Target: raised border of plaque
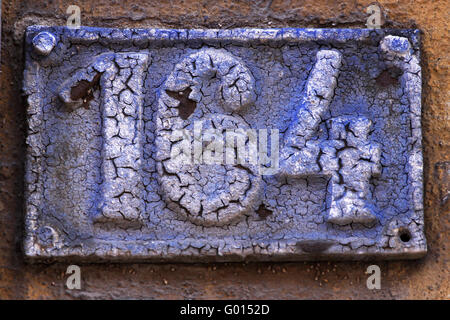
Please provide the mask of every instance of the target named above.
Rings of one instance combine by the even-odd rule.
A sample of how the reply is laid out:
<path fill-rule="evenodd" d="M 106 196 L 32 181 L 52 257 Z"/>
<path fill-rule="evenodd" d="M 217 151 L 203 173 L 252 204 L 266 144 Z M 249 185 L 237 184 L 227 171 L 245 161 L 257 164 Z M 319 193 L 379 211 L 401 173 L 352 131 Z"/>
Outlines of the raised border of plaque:
<path fill-rule="evenodd" d="M 24 76 L 24 90 L 28 104 L 27 116 L 28 128 L 25 179 L 25 255 L 31 261 L 137 262 L 142 261 L 166 262 L 344 260 L 421 258 L 426 252 L 423 210 L 420 41 L 418 30 L 322 29 L 251 29 L 205 30 L 79 28 L 30 26 L 26 33 L 26 66 Z"/>

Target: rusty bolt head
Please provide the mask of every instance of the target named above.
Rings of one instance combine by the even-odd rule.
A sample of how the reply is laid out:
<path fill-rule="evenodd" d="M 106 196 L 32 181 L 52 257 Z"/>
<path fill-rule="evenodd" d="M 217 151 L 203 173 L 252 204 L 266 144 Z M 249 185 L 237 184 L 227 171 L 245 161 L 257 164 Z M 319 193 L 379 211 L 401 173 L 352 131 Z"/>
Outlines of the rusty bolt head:
<path fill-rule="evenodd" d="M 41 55 L 45 56 L 49 55 L 51 51 L 52 51 L 56 44 L 56 39 L 54 35 L 50 33 L 45 31 L 46 32 L 41 32 L 37 35 L 34 37 L 32 41 L 35 52 Z"/>
<path fill-rule="evenodd" d="M 392 57 L 403 57 L 407 56 L 410 51 L 411 47 L 411 46 L 408 39 L 404 37 L 402 37 L 389 35 L 385 37 L 384 37 L 382 41 L 380 43 L 380 48 L 383 53 L 388 55 Z"/>
<path fill-rule="evenodd" d="M 49 247 L 53 245 L 55 241 L 55 234 L 56 234 L 55 230 L 51 227 L 47 226 L 40 227 L 37 233 L 37 239 L 40 245 L 44 247 Z"/>

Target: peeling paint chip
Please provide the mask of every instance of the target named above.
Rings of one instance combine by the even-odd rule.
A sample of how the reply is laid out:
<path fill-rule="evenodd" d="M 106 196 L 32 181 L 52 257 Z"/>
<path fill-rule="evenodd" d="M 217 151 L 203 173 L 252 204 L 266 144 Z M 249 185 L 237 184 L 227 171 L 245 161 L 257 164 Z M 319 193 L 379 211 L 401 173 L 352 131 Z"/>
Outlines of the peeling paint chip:
<path fill-rule="evenodd" d="M 419 34 L 418 30 L 316 29 L 274 29 L 188 30 L 79 28 L 32 26 L 27 29 L 24 90 L 28 100 L 28 123 L 26 181 L 26 225 L 25 252 L 30 261 L 74 260 L 99 262 L 114 261 L 168 261 L 191 262 L 259 260 L 390 259 L 419 258 L 427 252 L 424 238 L 421 127 L 421 78 Z"/>

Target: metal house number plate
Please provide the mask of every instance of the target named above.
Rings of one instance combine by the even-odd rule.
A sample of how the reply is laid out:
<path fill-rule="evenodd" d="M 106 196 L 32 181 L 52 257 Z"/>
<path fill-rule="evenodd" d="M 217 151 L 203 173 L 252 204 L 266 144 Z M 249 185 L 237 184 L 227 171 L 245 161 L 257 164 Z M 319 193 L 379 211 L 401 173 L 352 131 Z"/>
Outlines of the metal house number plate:
<path fill-rule="evenodd" d="M 423 229 L 423 203 L 421 127 L 421 74 L 418 30 L 316 29 L 266 29 L 202 30 L 125 29 L 46 27 L 34 26 L 27 29 L 24 89 L 28 103 L 28 123 L 26 179 L 26 226 L 25 253 L 32 262 L 59 259 L 89 261 L 202 261 L 364 259 L 419 258 L 427 252 Z"/>

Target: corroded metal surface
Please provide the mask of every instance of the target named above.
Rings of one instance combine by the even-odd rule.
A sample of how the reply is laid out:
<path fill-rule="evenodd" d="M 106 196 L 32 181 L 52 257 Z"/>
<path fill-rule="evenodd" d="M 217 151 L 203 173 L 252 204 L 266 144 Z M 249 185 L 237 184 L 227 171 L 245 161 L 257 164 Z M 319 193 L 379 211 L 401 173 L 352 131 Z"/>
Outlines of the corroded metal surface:
<path fill-rule="evenodd" d="M 94 261 L 116 260 L 201 261 L 333 259 L 392 258 L 417 258 L 427 252 L 423 231 L 421 124 L 421 77 L 417 31 L 337 29 L 272 29 L 198 30 L 118 29 L 29 27 L 27 34 L 27 64 L 24 87 L 29 103 L 28 119 L 27 204 L 25 251 L 28 257 L 37 259 L 70 257 Z M 245 152 L 239 149 L 239 140 L 243 141 Z"/>

